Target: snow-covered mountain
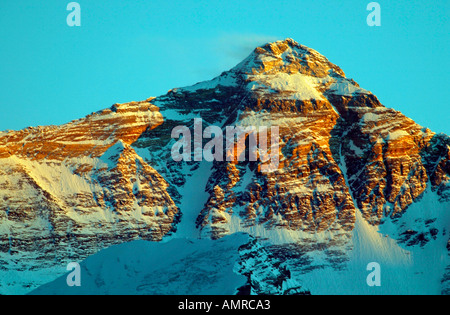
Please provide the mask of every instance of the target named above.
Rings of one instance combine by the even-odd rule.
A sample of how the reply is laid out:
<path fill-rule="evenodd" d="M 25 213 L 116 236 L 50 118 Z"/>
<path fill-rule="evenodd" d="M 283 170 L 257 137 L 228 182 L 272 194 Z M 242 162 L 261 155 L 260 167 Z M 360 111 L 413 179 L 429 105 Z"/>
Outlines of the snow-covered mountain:
<path fill-rule="evenodd" d="M 343 71 L 314 50 L 288 39 L 258 47 L 244 61 L 216 78 L 189 87 L 173 89 L 163 96 L 116 106 L 61 126 L 41 127 L 0 133 L 0 293 L 26 293 L 63 275 L 68 262 L 79 261 L 113 245 L 131 242 L 105 250 L 87 259 L 84 265 L 92 275 L 101 274 L 106 267 L 96 268 L 98 263 L 127 251 L 142 250 L 142 257 L 117 266 L 120 280 L 127 276 L 119 269 L 130 265 L 140 271 L 135 285 L 149 284 L 147 276 L 155 270 L 140 263 L 160 254 L 162 260 L 173 248 L 176 267 L 187 263 L 186 256 L 175 254 L 177 247 L 208 248 L 216 241 L 231 240 L 229 245 L 216 247 L 233 253 L 220 253 L 242 268 L 214 269 L 215 274 L 232 271 L 237 274 L 261 274 L 258 281 L 266 283 L 270 277 L 263 262 L 289 273 L 289 281 L 315 294 L 326 293 L 393 293 L 450 294 L 449 232 L 450 223 L 450 136 L 434 133 L 394 110 L 384 107 L 373 94 L 345 76 Z M 202 118 L 204 128 L 208 126 L 279 126 L 279 167 L 273 172 L 262 172 L 265 161 L 205 161 L 175 162 L 170 153 L 175 141 L 170 135 L 175 126 L 186 126 L 194 130 L 194 118 Z M 267 255 L 259 257 L 261 263 L 253 264 L 256 255 L 241 255 L 235 240 L 228 236 L 247 234 Z M 366 265 L 371 262 L 379 262 L 382 272 L 382 287 L 368 287 Z M 103 287 L 95 287 L 96 293 L 118 292 L 103 278 Z M 256 280 L 248 282 L 253 293 L 263 292 L 257 284 Z M 56 284 L 48 284 L 46 292 L 54 292 Z M 217 292 L 216 288 L 206 287 L 202 293 Z M 154 244 L 134 240 L 159 241 Z"/>

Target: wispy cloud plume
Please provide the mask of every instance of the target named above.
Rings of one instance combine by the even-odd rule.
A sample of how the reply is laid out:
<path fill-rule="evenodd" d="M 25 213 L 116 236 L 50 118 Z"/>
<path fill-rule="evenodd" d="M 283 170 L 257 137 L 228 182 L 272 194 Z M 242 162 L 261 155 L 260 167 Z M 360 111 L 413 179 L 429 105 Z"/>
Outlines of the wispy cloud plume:
<path fill-rule="evenodd" d="M 258 46 L 281 39 L 277 37 L 269 35 L 253 34 L 228 33 L 220 36 L 214 40 L 214 52 L 218 56 L 221 66 L 228 68 L 234 66 L 245 58 Z"/>

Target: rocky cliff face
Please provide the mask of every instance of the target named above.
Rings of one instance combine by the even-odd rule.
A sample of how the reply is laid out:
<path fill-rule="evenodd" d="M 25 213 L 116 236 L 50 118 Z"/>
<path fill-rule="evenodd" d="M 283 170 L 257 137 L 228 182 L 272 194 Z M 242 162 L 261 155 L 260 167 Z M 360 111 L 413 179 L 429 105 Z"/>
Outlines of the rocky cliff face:
<path fill-rule="evenodd" d="M 59 127 L 30 128 L 22 131 L 0 133 L 0 269 L 26 270 L 37 267 L 24 262 L 29 258 L 59 264 L 63 261 L 80 260 L 104 247 L 138 238 L 155 241 L 176 236 L 183 219 L 190 218 L 196 236 L 217 239 L 240 230 L 268 240 L 268 250 L 287 267 L 295 261 L 304 262 L 299 274 L 322 268 L 342 269 L 355 247 L 355 231 L 359 231 L 358 213 L 364 222 L 379 228 L 407 250 L 412 246 L 435 246 L 443 258 L 438 264 L 440 274 L 448 263 L 445 245 L 448 240 L 450 201 L 450 138 L 422 127 L 395 110 L 384 107 L 374 95 L 346 77 L 343 71 L 317 52 L 288 39 L 258 47 L 240 64 L 216 78 L 190 87 L 174 89 L 162 96 L 144 101 L 115 105 L 109 109 Z M 175 162 L 171 157 L 171 149 L 176 140 L 171 138 L 173 127 L 183 125 L 193 129 L 193 118 L 202 118 L 204 127 L 211 126 L 278 126 L 280 138 L 278 153 L 281 162 L 273 172 L 261 172 L 264 161 L 213 161 L 203 175 L 206 186 L 199 185 L 197 173 L 204 170 L 199 162 Z M 413 209 L 432 196 L 436 202 L 433 209 L 415 213 Z M 198 195 L 195 208 L 187 199 L 192 193 Z M 325 264 L 317 265 L 313 260 L 324 255 Z M 26 258 L 15 266 L 10 265 L 18 256 Z M 8 284 L 16 288 L 20 280 L 11 280 Z M 1 290 L 8 291 L 7 285 L 2 284 Z M 413 219 L 406 220 L 408 212 Z"/>

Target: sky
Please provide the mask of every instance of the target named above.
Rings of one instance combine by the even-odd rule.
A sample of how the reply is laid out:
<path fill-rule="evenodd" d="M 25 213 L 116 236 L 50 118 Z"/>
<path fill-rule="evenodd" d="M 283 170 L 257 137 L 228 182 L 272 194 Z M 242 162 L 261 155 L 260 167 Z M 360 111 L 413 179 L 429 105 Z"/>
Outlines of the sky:
<path fill-rule="evenodd" d="M 118 103 L 143 100 L 164 94 L 172 88 L 186 86 L 210 79 L 233 67 L 250 54 L 255 47 L 272 41 L 290 38 L 319 52 L 343 69 L 347 76 L 375 94 L 384 105 L 400 111 L 421 125 L 434 131 L 450 134 L 450 109 L 448 105 L 449 39 L 450 29 L 448 20 L 450 1 L 438 0 L 378 1 L 381 9 L 381 26 L 368 27 L 367 22 L 369 0 L 289 0 L 285 1 L 249 0 L 204 1 L 138 0 L 78 0 L 81 10 L 81 26 L 69 27 L 66 21 L 68 0 L 0 0 L 0 130 L 18 130 L 29 126 L 62 124 Z"/>

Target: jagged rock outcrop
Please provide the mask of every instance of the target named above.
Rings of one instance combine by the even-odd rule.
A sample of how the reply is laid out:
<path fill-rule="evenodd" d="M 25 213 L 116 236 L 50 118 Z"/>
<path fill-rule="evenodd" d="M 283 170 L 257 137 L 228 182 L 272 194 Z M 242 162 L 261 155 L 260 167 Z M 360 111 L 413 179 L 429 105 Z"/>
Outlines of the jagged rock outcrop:
<path fill-rule="evenodd" d="M 265 249 L 257 240 L 253 238 L 248 243 L 243 245 L 239 248 L 240 260 L 237 266 L 237 272 L 247 277 L 247 284 L 241 290 L 246 287 L 248 291 L 247 294 L 258 295 L 310 295 L 309 291 L 301 286 L 301 284 L 291 278 L 291 271 L 285 267 L 281 267 L 276 258 L 272 256 L 270 252 Z"/>

